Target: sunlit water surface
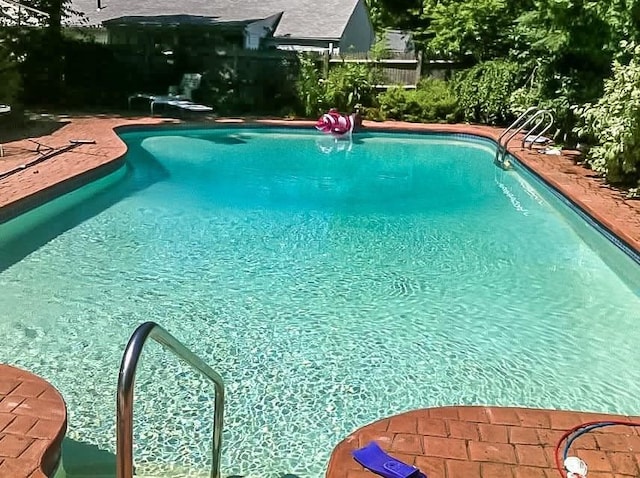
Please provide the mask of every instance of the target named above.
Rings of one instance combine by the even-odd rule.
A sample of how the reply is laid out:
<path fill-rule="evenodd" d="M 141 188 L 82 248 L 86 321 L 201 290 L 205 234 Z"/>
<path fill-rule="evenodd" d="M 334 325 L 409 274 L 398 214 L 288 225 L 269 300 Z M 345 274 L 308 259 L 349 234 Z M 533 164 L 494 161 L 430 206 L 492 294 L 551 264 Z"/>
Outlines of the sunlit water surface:
<path fill-rule="evenodd" d="M 637 265 L 617 251 L 525 173 L 495 168 L 491 143 L 468 138 L 401 134 L 360 134 L 351 144 L 307 131 L 260 129 L 181 130 L 123 133 L 130 150 L 127 169 L 0 227 L 0 306 L 2 310 L 0 360 L 29 369 L 51 381 L 68 401 L 70 440 L 115 452 L 115 397 L 118 368 L 126 340 L 139 323 L 157 321 L 225 377 L 227 388 L 222 473 L 272 478 L 290 473 L 305 477 L 322 477 L 332 448 L 351 431 L 374 420 L 410 409 L 453 404 L 495 404 L 639 414 L 640 388 L 640 306 Z M 155 344 L 147 345 L 136 383 L 135 422 L 136 462 L 140 473 L 161 469 L 196 476 L 209 468 L 213 403 L 212 387 Z"/>

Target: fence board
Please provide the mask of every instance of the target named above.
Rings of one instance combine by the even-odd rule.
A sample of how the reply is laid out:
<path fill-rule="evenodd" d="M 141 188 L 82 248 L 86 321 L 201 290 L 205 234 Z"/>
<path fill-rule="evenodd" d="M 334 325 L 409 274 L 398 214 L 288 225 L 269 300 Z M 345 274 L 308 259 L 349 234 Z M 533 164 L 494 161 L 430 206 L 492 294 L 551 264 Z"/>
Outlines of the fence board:
<path fill-rule="evenodd" d="M 408 88 L 415 88 L 420 80 L 421 74 L 422 59 L 420 54 L 416 55 L 412 53 L 398 53 L 388 58 L 373 58 L 370 53 L 350 53 L 336 56 L 330 56 L 326 58 L 326 62 L 329 68 L 336 65 L 341 64 L 355 63 L 362 64 L 368 64 L 378 68 L 381 73 L 382 79 L 382 84 L 375 86 L 380 89 L 386 89 L 391 86 L 398 85 Z"/>

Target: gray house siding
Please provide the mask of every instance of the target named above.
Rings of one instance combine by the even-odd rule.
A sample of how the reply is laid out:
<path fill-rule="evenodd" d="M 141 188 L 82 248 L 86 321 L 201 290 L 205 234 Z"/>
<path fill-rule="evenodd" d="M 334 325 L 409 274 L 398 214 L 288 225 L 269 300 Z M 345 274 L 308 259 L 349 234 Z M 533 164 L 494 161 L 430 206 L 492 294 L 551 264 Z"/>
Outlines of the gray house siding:
<path fill-rule="evenodd" d="M 244 45 L 245 49 L 259 49 L 263 40 L 269 36 L 273 31 L 283 13 L 279 13 L 268 18 L 251 23 L 246 26 L 244 32 Z"/>
<path fill-rule="evenodd" d="M 340 41 L 340 48 L 341 52 L 365 52 L 369 51 L 375 40 L 375 34 L 366 5 L 364 0 L 360 0 L 356 6 L 348 22 L 343 35 Z"/>

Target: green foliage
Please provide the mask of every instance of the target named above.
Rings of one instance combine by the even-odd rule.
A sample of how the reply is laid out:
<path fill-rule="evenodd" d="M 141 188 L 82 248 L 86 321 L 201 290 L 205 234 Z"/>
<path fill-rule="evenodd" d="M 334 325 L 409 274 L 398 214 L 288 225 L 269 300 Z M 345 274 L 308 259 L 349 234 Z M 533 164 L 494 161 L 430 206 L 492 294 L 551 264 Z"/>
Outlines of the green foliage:
<path fill-rule="evenodd" d="M 551 109 L 556 117 L 558 129 L 568 143 L 573 143 L 572 133 L 576 120 L 570 106 L 596 100 L 602 93 L 603 78 L 609 75 L 611 62 L 615 49 L 612 40 L 616 34 L 608 17 L 614 3 L 597 0 L 535 0 L 533 9 L 520 14 L 517 20 L 513 38 L 512 57 L 532 72 L 532 86 L 528 92 L 532 97 L 529 105 L 534 104 Z"/>
<path fill-rule="evenodd" d="M 397 29 L 416 32 L 421 29 L 424 4 L 423 0 L 366 0 L 376 32 L 380 32 L 386 28 Z"/>
<path fill-rule="evenodd" d="M 608 181 L 614 183 L 640 184 L 640 46 L 628 45 L 627 49 L 632 59 L 626 64 L 615 61 L 613 65 L 613 76 L 604 83 L 604 95 L 594 104 L 589 104 L 576 108 L 576 112 L 584 121 L 584 125 L 576 129 L 579 136 L 592 136 L 599 143 L 590 149 L 587 160 L 593 169 L 605 175 Z"/>
<path fill-rule="evenodd" d="M 18 69 L 22 79 L 22 84 L 25 97 L 34 96 L 46 97 L 46 104 L 54 104 L 60 102 L 61 96 L 64 64 L 62 19 L 70 14 L 71 0 L 24 0 L 20 3 L 39 10 L 40 14 L 24 13 L 29 17 L 32 24 L 41 26 L 41 28 L 22 28 L 11 23 L 9 27 L 0 29 L 0 35 L 5 41 L 13 57 L 18 59 Z M 29 65 L 38 65 L 32 69 Z"/>
<path fill-rule="evenodd" d="M 492 60 L 514 61 L 521 67 L 522 77 L 531 76 L 527 86 L 514 91 L 512 87 L 501 82 L 493 97 L 501 96 L 500 104 L 506 105 L 508 95 L 515 110 L 537 105 L 553 111 L 559 131 L 569 145 L 573 142 L 572 132 L 577 120 L 571 106 L 595 102 L 603 93 L 603 79 L 610 76 L 612 60 L 617 57 L 623 64 L 629 61 L 628 53 L 619 49 L 620 40 L 640 42 L 640 0 L 422 0 L 420 5 L 410 0 L 406 0 L 396 3 L 391 0 L 370 0 L 382 27 L 398 28 L 400 24 L 411 25 L 417 48 L 425 52 L 427 58 L 451 58 L 458 61 L 480 63 Z M 468 120 L 496 122 L 505 115 L 505 108 L 496 108 L 495 101 L 488 101 L 486 86 L 475 86 L 470 82 L 459 93 L 462 108 Z M 476 103 L 472 100 L 476 91 L 481 94 Z M 479 111 L 486 106 L 490 108 L 485 111 Z"/>
<path fill-rule="evenodd" d="M 344 111 L 350 111 L 356 104 L 371 105 L 374 98 L 374 88 L 378 78 L 378 74 L 376 70 L 365 64 L 345 62 L 331 68 L 327 77 L 323 84 L 324 89 L 322 101 L 324 107 L 327 108 L 335 107 Z"/>
<path fill-rule="evenodd" d="M 471 122 L 478 122 L 490 124 L 502 124 L 511 118 L 511 96 L 521 79 L 520 66 L 516 63 L 504 60 L 493 60 L 477 64 L 471 68 L 462 72 L 456 77 L 454 86 L 458 99 L 458 103 L 464 119 Z"/>
<path fill-rule="evenodd" d="M 203 78 L 199 89 L 194 92 L 194 100 L 212 106 L 219 115 L 288 115 L 298 105 L 300 88 L 298 82 L 302 76 L 300 72 L 300 59 L 295 53 L 282 51 L 270 52 L 257 52 L 253 55 L 244 55 L 237 57 L 230 55 L 212 55 L 204 61 L 199 71 L 203 71 Z"/>
<path fill-rule="evenodd" d="M 371 106 L 375 101 L 375 86 L 380 80 L 380 74 L 376 67 L 363 63 L 358 63 L 345 61 L 331 67 L 326 78 L 322 78 L 320 60 L 316 57 L 302 54 L 300 58 L 300 66 L 296 83 L 299 106 L 302 113 L 307 117 L 313 117 L 322 112 L 335 107 L 342 111 L 350 111 L 358 104 L 362 106 Z"/>
<path fill-rule="evenodd" d="M 374 101 L 375 86 L 379 76 L 377 70 L 365 64 L 344 62 L 331 68 L 326 78 L 322 78 L 318 60 L 312 56 L 301 54 L 300 59 L 300 68 L 296 82 L 298 99 L 303 114 L 307 117 L 313 117 L 321 112 L 333 107 L 343 111 L 351 111 L 356 104 L 369 105 Z"/>
<path fill-rule="evenodd" d="M 379 4 L 378 0 L 366 0 L 366 2 L 369 13 L 370 18 L 375 32 L 382 32 L 385 28 L 383 24 L 382 13 L 382 8 Z"/>
<path fill-rule="evenodd" d="M 391 119 L 415 122 L 452 122 L 456 120 L 457 99 L 449 84 L 442 80 L 431 78 L 425 78 L 419 84 L 416 90 L 406 90 L 400 86 L 393 87 L 378 96 L 380 119 Z"/>
<path fill-rule="evenodd" d="M 451 0 L 434 1 L 430 9 L 425 9 L 429 24 L 427 32 L 432 38 L 428 45 L 429 56 L 440 57 L 452 57 L 460 59 L 470 56 L 477 61 L 484 61 L 506 53 L 509 49 L 508 38 L 512 20 L 506 0 L 467 0 L 463 2 Z"/>
<path fill-rule="evenodd" d="M 317 114 L 320 110 L 322 106 L 323 87 L 321 83 L 321 79 L 316 61 L 310 55 L 300 54 L 300 66 L 299 75 L 296 84 L 297 91 L 304 115 L 307 117 L 311 117 Z"/>
<path fill-rule="evenodd" d="M 44 30 L 45 41 L 41 43 L 40 47 L 43 60 L 42 66 L 47 76 L 47 89 L 50 95 L 51 101 L 54 104 L 61 95 L 64 74 L 63 41 L 62 20 L 69 15 L 72 0 L 32 0 L 25 2 L 31 6 L 44 12 L 47 14 L 47 23 Z"/>
<path fill-rule="evenodd" d="M 372 47 L 369 53 L 372 58 L 378 60 L 384 59 L 392 57 L 392 53 L 389 49 L 388 42 L 385 32 L 380 35 Z"/>
<path fill-rule="evenodd" d="M 0 40 L 0 104 L 15 104 L 16 101 L 21 88 L 20 77 L 14 56 Z"/>

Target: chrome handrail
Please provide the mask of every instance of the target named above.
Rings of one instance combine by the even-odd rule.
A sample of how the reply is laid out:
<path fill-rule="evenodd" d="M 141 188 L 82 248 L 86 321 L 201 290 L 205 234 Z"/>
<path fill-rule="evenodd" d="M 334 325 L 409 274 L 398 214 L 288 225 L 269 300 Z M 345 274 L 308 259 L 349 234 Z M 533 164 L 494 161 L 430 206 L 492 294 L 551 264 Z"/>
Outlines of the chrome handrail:
<path fill-rule="evenodd" d="M 135 376 L 138 362 L 147 338 L 151 338 L 213 382 L 215 389 L 215 403 L 213 433 L 212 462 L 211 478 L 219 478 L 224 404 L 224 383 L 221 377 L 203 361 L 159 325 L 153 322 L 145 322 L 136 329 L 130 338 L 122 358 L 119 375 L 117 392 L 116 455 L 116 478 L 133 478 L 133 397 Z"/>
<path fill-rule="evenodd" d="M 511 133 L 504 142 L 503 147 L 506 152 L 509 143 L 513 138 L 525 128 L 532 124 L 535 119 L 539 118 L 536 124 L 532 127 L 530 131 L 534 131 L 544 120 L 544 116 L 547 110 L 537 110 L 530 118 Z"/>
<path fill-rule="evenodd" d="M 550 129 L 554 122 L 553 114 L 550 111 L 538 108 L 534 106 L 529 108 L 524 112 L 510 125 L 502 131 L 497 140 L 498 143 L 495 157 L 495 162 L 502 167 L 506 167 L 504 159 L 506 155 L 509 142 L 519 133 L 531 124 L 535 120 L 539 118 L 537 122 L 529 132 L 528 136 L 532 136 L 537 129 L 544 121 L 547 116 L 549 121 L 545 128 L 535 136 L 534 141 L 541 137 L 544 133 Z M 504 142 L 503 139 L 510 131 L 511 133 Z M 524 149 L 524 144 L 525 140 L 523 139 L 522 146 Z"/>
<path fill-rule="evenodd" d="M 542 113 L 542 116 L 547 116 L 549 120 L 547 124 L 529 143 L 529 149 L 532 149 L 533 144 L 540 138 L 552 127 L 554 123 L 554 119 L 553 115 L 550 111 L 546 110 L 540 110 L 540 113 Z M 529 132 L 529 133 L 522 138 L 521 147 L 524 149 L 527 138 L 532 137 L 536 129 L 542 122 L 545 118 L 541 118 L 541 121 L 533 128 Z"/>
<path fill-rule="evenodd" d="M 497 148 L 494 162 L 502 166 L 504 161 L 504 157 L 506 154 L 506 147 L 502 143 L 503 137 L 516 127 L 518 132 L 523 128 L 524 128 L 531 118 L 529 117 L 530 113 L 535 113 L 539 110 L 535 105 L 527 109 L 506 128 L 502 131 L 497 140 Z M 510 138 L 506 141 L 508 142 Z"/>
<path fill-rule="evenodd" d="M 519 125 L 521 121 L 531 113 L 538 110 L 538 107 L 532 106 L 525 111 L 512 123 L 504 130 L 498 138 L 498 145 L 501 145 L 501 141 L 504 136 L 513 128 Z"/>

